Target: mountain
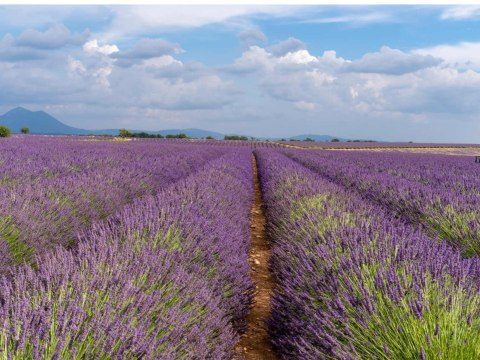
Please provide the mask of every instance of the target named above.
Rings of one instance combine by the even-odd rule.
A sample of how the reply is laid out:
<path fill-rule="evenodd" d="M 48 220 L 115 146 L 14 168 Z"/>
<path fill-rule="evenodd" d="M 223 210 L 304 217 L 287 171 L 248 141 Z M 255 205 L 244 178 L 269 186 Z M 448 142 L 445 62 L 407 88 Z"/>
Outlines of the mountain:
<path fill-rule="evenodd" d="M 8 127 L 15 133 L 19 133 L 22 127 L 29 127 L 31 134 L 65 134 L 84 135 L 92 132 L 91 131 L 75 128 L 64 124 L 47 113 L 43 111 L 31 111 L 21 107 L 14 108 L 0 117 L 0 124 Z"/>
<path fill-rule="evenodd" d="M 17 107 L 0 116 L 0 124 L 9 127 L 15 133 L 20 133 L 20 129 L 24 127 L 29 128 L 31 134 L 75 135 L 86 135 L 90 134 L 103 135 L 118 135 L 120 129 L 112 129 L 90 130 L 76 128 L 64 124 L 44 111 L 31 111 L 22 107 Z M 186 129 L 169 129 L 157 131 L 137 130 L 129 130 L 132 132 L 147 132 L 151 134 L 171 135 L 175 134 L 184 133 L 189 137 L 194 138 L 205 138 L 210 136 L 216 139 L 223 139 L 225 134 L 217 132 L 193 128 Z M 329 141 L 336 138 L 328 135 L 320 135 L 309 134 L 305 135 L 299 135 L 291 137 L 284 137 L 287 139 L 303 140 L 309 138 L 318 141 Z M 282 138 L 257 138 L 260 140 L 272 140 L 277 141 Z M 345 139 L 337 138 L 341 141 L 346 141 Z"/>
<path fill-rule="evenodd" d="M 31 111 L 22 107 L 17 107 L 0 116 L 0 124 L 9 127 L 15 133 L 20 133 L 20 129 L 24 127 L 29 128 L 31 134 L 78 135 L 86 135 L 90 134 L 105 135 L 118 135 L 120 129 L 112 129 L 90 130 L 76 128 L 64 124 L 44 111 Z M 184 133 L 188 136 L 194 138 L 203 138 L 211 136 L 217 139 L 223 139 L 224 135 L 220 133 L 201 129 L 190 128 L 188 129 L 169 129 L 157 131 L 144 131 L 153 134 L 170 135 Z M 145 130 L 130 130 L 133 132 L 141 132 Z"/>

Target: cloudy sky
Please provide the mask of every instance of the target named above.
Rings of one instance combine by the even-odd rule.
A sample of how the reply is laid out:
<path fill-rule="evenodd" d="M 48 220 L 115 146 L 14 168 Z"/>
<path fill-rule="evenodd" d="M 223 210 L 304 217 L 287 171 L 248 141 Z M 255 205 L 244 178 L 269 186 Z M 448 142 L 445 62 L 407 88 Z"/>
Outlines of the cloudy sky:
<path fill-rule="evenodd" d="M 18 106 L 47 111 L 69 125 L 90 129 L 126 127 L 130 129 L 151 130 L 194 127 L 223 132 L 263 136 L 292 136 L 298 134 L 327 134 L 348 138 L 365 138 L 383 140 L 449 142 L 480 142 L 480 6 L 445 7 L 441 6 L 141 6 L 0 6 L 0 114 Z"/>

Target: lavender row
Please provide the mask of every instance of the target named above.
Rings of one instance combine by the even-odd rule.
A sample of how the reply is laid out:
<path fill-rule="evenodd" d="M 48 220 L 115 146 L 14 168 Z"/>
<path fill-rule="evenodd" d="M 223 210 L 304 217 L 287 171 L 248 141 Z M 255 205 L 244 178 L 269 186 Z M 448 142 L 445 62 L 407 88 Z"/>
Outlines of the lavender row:
<path fill-rule="evenodd" d="M 230 359 L 239 333 L 245 326 L 244 318 L 251 301 L 252 285 L 248 275 L 249 213 L 253 193 L 251 159 L 250 151 L 236 151 L 211 162 L 206 168 L 171 186 L 156 196 L 147 196 L 128 206 L 120 213 L 84 232 L 76 251 L 59 248 L 48 256 L 38 258 L 37 271 L 27 266 L 18 269 L 14 281 L 3 280 L 0 286 L 0 357 L 12 359 L 81 359 L 85 358 L 144 359 Z"/>
<path fill-rule="evenodd" d="M 243 147 L 252 149 L 261 148 L 283 148 L 287 146 L 279 142 L 272 141 L 254 140 L 227 140 L 205 139 L 145 139 L 145 141 L 155 142 L 159 143 L 182 144 L 193 144 L 207 146 L 238 147 Z"/>
<path fill-rule="evenodd" d="M 459 252 L 444 243 L 438 244 L 422 232 L 390 216 L 387 212 L 313 172 L 278 152 L 259 149 L 256 154 L 267 213 L 267 228 L 273 243 L 271 267 L 275 275 L 277 286 L 272 302 L 272 317 L 269 323 L 269 333 L 282 359 L 477 359 L 480 355 L 480 294 L 480 262 L 478 258 L 464 259 Z"/>
<path fill-rule="evenodd" d="M 380 205 L 409 223 L 419 226 L 427 230 L 432 237 L 447 240 L 459 249 L 464 256 L 480 255 L 480 219 L 478 211 L 480 204 L 480 198 L 477 194 L 469 192 L 455 192 L 390 175 L 384 172 L 377 173 L 344 161 L 337 160 L 319 152 L 288 150 L 288 156 L 328 179 L 362 195 L 366 199 Z"/>
<path fill-rule="evenodd" d="M 180 146 L 173 144 L 156 144 L 156 146 L 143 142 L 134 144 L 105 142 L 96 141 L 94 142 L 79 138 L 58 137 L 48 138 L 33 136 L 2 139 L 0 143 L 0 162 L 2 169 L 0 176 L 0 186 L 8 187 L 9 189 L 42 181 L 48 185 L 49 181 L 54 181 L 59 178 L 66 177 L 103 167 L 111 168 L 127 163 L 133 163 L 146 158 L 153 159 L 182 150 Z"/>
<path fill-rule="evenodd" d="M 199 169 L 207 162 L 221 155 L 226 151 L 216 148 L 199 148 L 194 146 L 179 148 L 175 146 L 168 147 L 142 143 L 128 144 L 129 148 L 118 146 L 121 144 L 100 144 L 98 149 L 96 143 L 89 145 L 93 150 L 97 149 L 99 154 L 92 160 L 99 159 L 98 163 L 93 162 L 88 153 L 82 153 L 89 165 L 81 171 L 48 178 L 37 179 L 34 183 L 13 188 L 6 186 L 0 187 L 0 253 L 2 257 L 0 272 L 4 273 L 10 266 L 32 260 L 35 255 L 48 252 L 56 246 L 71 247 L 75 245 L 78 232 L 86 228 L 94 221 L 103 219 L 117 211 L 138 197 L 154 193 L 185 176 Z M 72 148 L 78 150 L 75 142 L 63 140 L 59 141 L 52 140 L 59 149 L 73 158 L 75 153 Z"/>
<path fill-rule="evenodd" d="M 438 149 L 447 148 L 480 148 L 480 144 L 463 144 L 441 143 L 423 143 L 389 142 L 361 141 L 340 141 L 336 142 L 314 141 L 280 141 L 283 144 L 307 148 L 340 149 L 388 149 L 395 148 L 399 149 L 418 148 L 434 148 Z"/>
<path fill-rule="evenodd" d="M 337 160 L 372 171 L 382 173 L 427 185 L 440 188 L 461 194 L 473 194 L 480 197 L 480 166 L 474 163 L 474 157 L 470 156 L 457 156 L 434 154 L 374 152 L 351 152 L 347 153 L 340 151 L 332 151 L 325 155 L 332 159 Z"/>

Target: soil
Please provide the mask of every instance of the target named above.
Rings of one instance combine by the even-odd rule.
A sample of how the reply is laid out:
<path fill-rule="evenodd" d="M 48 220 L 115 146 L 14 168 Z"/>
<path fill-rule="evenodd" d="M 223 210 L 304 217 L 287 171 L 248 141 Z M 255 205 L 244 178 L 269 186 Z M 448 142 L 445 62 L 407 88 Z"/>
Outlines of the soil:
<path fill-rule="evenodd" d="M 266 221 L 262 204 L 261 190 L 258 175 L 257 167 L 255 158 L 253 158 L 255 197 L 251 212 L 251 246 L 249 258 L 249 262 L 251 267 L 251 276 L 255 284 L 255 292 L 253 301 L 253 305 L 247 319 L 248 324 L 246 332 L 242 336 L 235 350 L 236 354 L 235 359 L 258 360 L 271 360 L 278 359 L 274 351 L 267 332 L 265 322 L 269 318 L 271 310 L 271 296 L 274 285 L 273 277 L 268 267 L 271 250 L 265 232 L 265 225 Z"/>

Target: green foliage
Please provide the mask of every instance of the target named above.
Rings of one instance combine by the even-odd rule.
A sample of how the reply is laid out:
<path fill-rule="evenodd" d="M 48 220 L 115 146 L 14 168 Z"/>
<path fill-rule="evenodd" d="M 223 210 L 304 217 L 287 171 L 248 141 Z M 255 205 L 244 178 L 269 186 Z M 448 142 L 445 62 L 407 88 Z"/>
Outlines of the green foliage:
<path fill-rule="evenodd" d="M 8 246 L 9 251 L 13 259 L 19 264 L 32 253 L 32 249 L 24 243 L 19 240 L 19 231 L 13 223 L 11 218 L 0 218 L 0 238 L 4 239 Z"/>
<path fill-rule="evenodd" d="M 248 137 L 244 136 L 234 135 L 225 135 L 224 138 L 224 140 L 248 140 Z"/>
<path fill-rule="evenodd" d="M 357 350 L 357 356 L 361 359 L 422 359 L 419 349 L 423 350 L 425 359 L 478 359 L 480 355 L 480 332 L 478 331 L 479 321 L 473 314 L 477 312 L 480 305 L 479 298 L 450 279 L 446 279 L 445 284 L 441 285 L 433 281 L 428 276 L 425 280 L 425 296 L 422 300 L 424 307 L 429 311 L 424 311 L 420 317 L 416 316 L 411 309 L 411 303 L 417 301 L 414 291 L 407 293 L 400 302 L 395 302 L 375 286 L 376 267 L 371 265 L 364 265 L 361 276 L 364 280 L 357 279 L 357 275 L 352 273 L 352 284 L 366 284 L 364 291 L 375 295 L 377 299 L 375 311 L 367 318 L 366 323 L 357 320 L 355 309 L 347 307 L 347 317 L 353 330 L 353 336 L 345 341 L 346 345 L 350 340 Z M 411 278 L 406 275 L 403 269 L 399 267 L 396 272 L 400 278 L 405 278 L 407 282 L 412 282 Z M 449 298 L 445 297 L 446 293 L 453 295 Z"/>
<path fill-rule="evenodd" d="M 146 132 L 141 132 L 135 133 L 131 132 L 126 129 L 120 129 L 119 132 L 119 136 L 123 138 L 164 138 L 164 136 L 160 134 L 150 134 Z"/>
<path fill-rule="evenodd" d="M 11 131 L 8 127 L 1 125 L 0 126 L 0 137 L 9 137 L 11 135 Z"/>
<path fill-rule="evenodd" d="M 212 136 L 207 136 L 206 139 L 209 140 L 214 140 L 214 137 Z"/>
<path fill-rule="evenodd" d="M 130 137 L 132 137 L 133 134 L 129 131 L 126 129 L 123 128 L 119 130 L 119 137 L 125 138 Z"/>
<path fill-rule="evenodd" d="M 185 139 L 189 139 L 189 138 L 186 134 L 182 133 L 178 134 L 171 134 L 164 136 L 167 138 L 174 138 Z"/>
<path fill-rule="evenodd" d="M 30 130 L 28 127 L 22 127 L 20 130 L 22 134 L 29 134 Z"/>
<path fill-rule="evenodd" d="M 303 140 L 304 141 L 311 142 L 315 142 L 315 140 L 311 138 L 308 137 Z"/>
<path fill-rule="evenodd" d="M 140 132 L 138 133 L 132 133 L 131 137 L 142 138 L 164 138 L 164 136 L 160 134 L 151 134 L 144 132 Z"/>
<path fill-rule="evenodd" d="M 331 139 L 331 142 L 339 142 L 341 141 L 337 138 L 333 138 L 335 139 Z"/>

